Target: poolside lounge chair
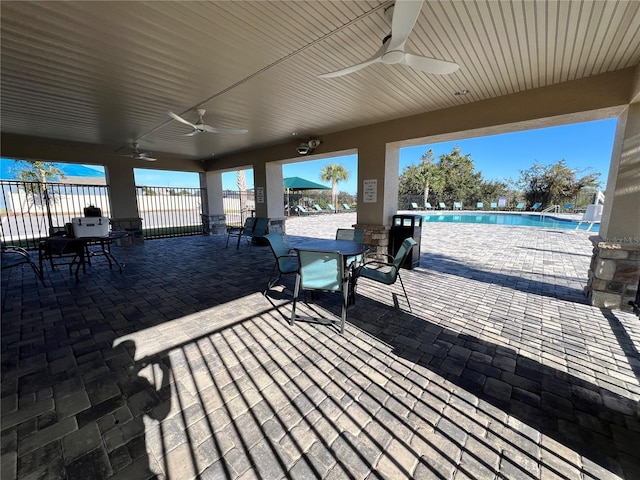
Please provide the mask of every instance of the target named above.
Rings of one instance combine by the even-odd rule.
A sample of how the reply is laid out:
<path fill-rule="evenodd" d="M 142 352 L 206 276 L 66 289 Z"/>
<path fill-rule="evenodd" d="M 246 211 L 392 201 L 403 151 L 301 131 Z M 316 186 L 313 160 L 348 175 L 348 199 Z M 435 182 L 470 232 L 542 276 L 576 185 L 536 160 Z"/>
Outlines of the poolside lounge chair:
<path fill-rule="evenodd" d="M 318 204 L 314 204 L 314 209 L 315 209 L 317 213 L 324 213 L 324 211 Z"/>
<path fill-rule="evenodd" d="M 298 213 L 298 215 L 310 215 L 312 212 L 307 211 L 306 208 L 300 205 L 299 204 L 296 208 Z"/>
<path fill-rule="evenodd" d="M 525 204 L 524 202 L 520 202 L 515 206 L 516 210 L 520 210 L 520 211 L 524 210 L 525 206 Z"/>
<path fill-rule="evenodd" d="M 460 210 L 462 209 L 462 205 L 461 202 L 454 202 L 454 210 Z"/>
<path fill-rule="evenodd" d="M 330 204 L 328 204 L 329 211 L 332 213 L 337 213 L 337 211 L 334 205 Z"/>
<path fill-rule="evenodd" d="M 497 202 L 491 202 L 490 204 L 490 208 L 493 209 L 497 209 L 498 205 L 497 206 Z"/>
<path fill-rule="evenodd" d="M 445 203 L 443 202 L 439 202 L 439 208 L 441 209 L 445 209 L 447 208 Z"/>
<path fill-rule="evenodd" d="M 416 202 L 412 202 L 411 204 L 411 208 L 414 210 L 418 210 L 419 208 L 419 207 Z"/>
<path fill-rule="evenodd" d="M 349 205 L 347 203 L 343 203 L 343 207 L 345 211 L 350 211 L 351 209 Z"/>
<path fill-rule="evenodd" d="M 540 202 L 536 202 L 531 208 L 532 211 L 536 211 L 537 210 L 541 207 L 542 203 Z"/>
<path fill-rule="evenodd" d="M 483 202 L 477 202 L 477 205 L 476 206 L 478 210 L 480 210 L 484 208 L 484 206 Z"/>
<path fill-rule="evenodd" d="M 570 203 L 565 204 L 562 208 L 563 211 L 567 212 L 573 208 L 574 204 L 573 202 L 568 202 Z"/>
<path fill-rule="evenodd" d="M 347 315 L 347 305 L 349 285 L 349 276 L 345 268 L 343 255 L 339 252 L 325 252 L 297 249 L 297 255 L 299 267 L 296 277 L 293 299 L 292 311 L 289 324 L 294 325 L 295 320 L 313 321 L 317 323 L 330 324 L 336 323 L 330 318 L 303 316 L 296 314 L 296 309 L 300 290 L 305 290 L 340 293 L 342 297 L 342 304 L 341 315 L 339 323 L 340 333 L 344 333 L 345 324 Z"/>
<path fill-rule="evenodd" d="M 588 223 L 589 225 L 586 231 L 590 231 L 594 224 L 600 224 L 603 211 L 603 205 L 596 204 L 587 206 L 586 210 L 582 218 L 577 225 L 576 229 L 577 231 L 582 223 Z"/>
<path fill-rule="evenodd" d="M 426 202 L 425 204 L 425 208 L 428 210 L 429 210 L 433 209 L 432 204 L 431 206 L 430 202 Z"/>

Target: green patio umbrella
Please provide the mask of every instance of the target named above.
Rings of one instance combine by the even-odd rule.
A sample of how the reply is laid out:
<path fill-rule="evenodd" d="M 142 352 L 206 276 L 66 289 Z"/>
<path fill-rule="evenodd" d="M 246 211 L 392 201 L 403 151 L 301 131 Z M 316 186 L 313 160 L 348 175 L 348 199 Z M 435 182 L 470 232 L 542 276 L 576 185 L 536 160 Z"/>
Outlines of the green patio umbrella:
<path fill-rule="evenodd" d="M 288 177 L 283 179 L 283 185 L 287 192 L 287 205 L 291 206 L 290 205 L 290 191 L 318 190 L 330 190 L 331 188 L 324 185 L 313 182 L 309 180 L 298 177 Z"/>

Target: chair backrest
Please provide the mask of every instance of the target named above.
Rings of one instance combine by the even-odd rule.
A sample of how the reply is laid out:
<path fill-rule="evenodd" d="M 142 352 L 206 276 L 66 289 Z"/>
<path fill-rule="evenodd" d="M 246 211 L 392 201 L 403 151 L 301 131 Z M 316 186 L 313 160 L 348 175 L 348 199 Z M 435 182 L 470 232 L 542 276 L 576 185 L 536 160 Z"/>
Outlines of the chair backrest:
<path fill-rule="evenodd" d="M 595 223 L 601 221 L 603 210 L 603 205 L 596 204 L 598 205 L 588 205 L 584 214 L 583 213 L 582 222 L 591 222 Z"/>
<path fill-rule="evenodd" d="M 298 207 L 297 205 L 298 210 L 302 213 L 307 213 L 307 211 L 303 206 L 299 205 Z"/>
<path fill-rule="evenodd" d="M 331 291 L 338 291 L 342 290 L 345 279 L 344 270 L 344 261 L 343 256 L 340 252 L 330 251 L 321 251 L 297 250 L 299 266 L 300 284 L 301 288 L 305 289 Z"/>
<path fill-rule="evenodd" d="M 246 217 L 244 225 L 241 234 L 245 236 L 250 236 L 254 233 L 253 232 L 256 222 L 256 217 Z"/>
<path fill-rule="evenodd" d="M 477 208 L 483 208 L 483 202 L 477 202 Z"/>
<path fill-rule="evenodd" d="M 426 208 L 431 209 L 432 207 L 433 206 L 429 203 L 431 202 L 426 202 L 425 205 Z"/>
<path fill-rule="evenodd" d="M 404 240 L 403 241 L 398 251 L 394 257 L 393 264 L 396 268 L 394 269 L 397 275 L 397 270 L 403 262 L 408 254 L 409 254 L 411 250 L 418 243 L 413 238 L 409 237 Z"/>
<path fill-rule="evenodd" d="M 417 209 L 419 208 L 416 202 L 412 202 L 411 205 L 411 206 L 413 209 Z"/>
<path fill-rule="evenodd" d="M 439 207 L 443 209 L 447 207 L 446 206 L 444 202 L 439 202 Z"/>
<path fill-rule="evenodd" d="M 495 202 L 491 202 L 490 207 L 493 209 L 497 208 L 497 203 Z"/>
<path fill-rule="evenodd" d="M 360 229 L 337 229 L 336 234 L 336 240 L 348 240 L 357 242 L 362 243 L 364 236 L 364 230 Z"/>
<path fill-rule="evenodd" d="M 538 210 L 536 209 L 540 208 L 541 204 L 540 202 L 536 202 L 531 208 L 533 210 Z"/>
<path fill-rule="evenodd" d="M 572 202 L 570 202 L 565 205 L 564 205 L 563 209 L 566 210 L 567 210 L 573 207 L 574 205 L 574 203 Z"/>
<path fill-rule="evenodd" d="M 454 202 L 454 207 L 457 208 L 461 208 L 461 202 Z"/>
<path fill-rule="evenodd" d="M 280 233 L 269 233 L 263 237 L 267 240 L 276 260 L 279 270 L 283 273 L 288 273 L 297 270 L 297 265 L 294 265 L 291 257 L 289 254 L 289 249 L 284 242 Z"/>
<path fill-rule="evenodd" d="M 322 212 L 323 211 L 321 207 L 317 204 L 314 204 L 315 211 L 316 210 L 320 212 Z"/>
<path fill-rule="evenodd" d="M 335 212 L 335 210 L 336 210 L 334 205 L 330 204 L 328 204 L 328 207 L 330 211 Z"/>
<path fill-rule="evenodd" d="M 523 209 L 525 205 L 523 202 L 521 202 L 517 204 L 516 208 L 519 209 Z"/>
<path fill-rule="evenodd" d="M 252 233 L 252 237 L 262 237 L 266 235 L 268 230 L 269 222 L 269 218 L 265 217 L 257 217 L 255 223 Z"/>
<path fill-rule="evenodd" d="M 349 205 L 347 203 L 343 203 L 343 208 L 346 210 L 351 210 Z"/>

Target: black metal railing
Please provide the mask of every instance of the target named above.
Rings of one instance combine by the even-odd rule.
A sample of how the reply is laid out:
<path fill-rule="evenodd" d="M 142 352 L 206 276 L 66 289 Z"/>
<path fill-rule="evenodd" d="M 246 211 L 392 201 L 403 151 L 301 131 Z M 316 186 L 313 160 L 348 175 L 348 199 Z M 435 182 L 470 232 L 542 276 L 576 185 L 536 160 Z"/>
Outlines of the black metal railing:
<path fill-rule="evenodd" d="M 195 235 L 203 234 L 204 230 L 202 218 L 203 208 L 204 189 L 198 188 L 136 186 L 139 215 L 142 219 L 144 239 L 162 238 Z"/>
<path fill-rule="evenodd" d="M 223 193 L 223 207 L 227 226 L 242 226 L 247 217 L 255 215 L 255 199 L 253 191 L 241 191 L 225 190 Z"/>
<path fill-rule="evenodd" d="M 2 243 L 8 245 L 15 245 L 31 249 L 36 248 L 40 240 L 47 237 L 57 229 L 63 229 L 66 223 L 70 223 L 72 218 L 83 216 L 84 208 L 91 205 L 101 208 L 103 216 L 110 216 L 109 188 L 105 185 L 89 185 L 62 183 L 49 183 L 0 180 L 0 212 Z"/>

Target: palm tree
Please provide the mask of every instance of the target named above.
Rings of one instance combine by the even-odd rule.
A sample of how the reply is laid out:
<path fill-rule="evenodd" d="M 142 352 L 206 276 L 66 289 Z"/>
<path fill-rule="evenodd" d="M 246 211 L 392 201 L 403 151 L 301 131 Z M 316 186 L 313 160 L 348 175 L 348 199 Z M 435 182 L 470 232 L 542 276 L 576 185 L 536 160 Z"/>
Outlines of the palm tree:
<path fill-rule="evenodd" d="M 337 186 L 339 182 L 348 180 L 349 176 L 349 171 L 343 166 L 339 164 L 328 164 L 323 167 L 320 174 L 320 177 L 323 182 L 331 182 L 332 186 L 332 204 L 336 205 L 337 193 L 338 195 Z"/>

